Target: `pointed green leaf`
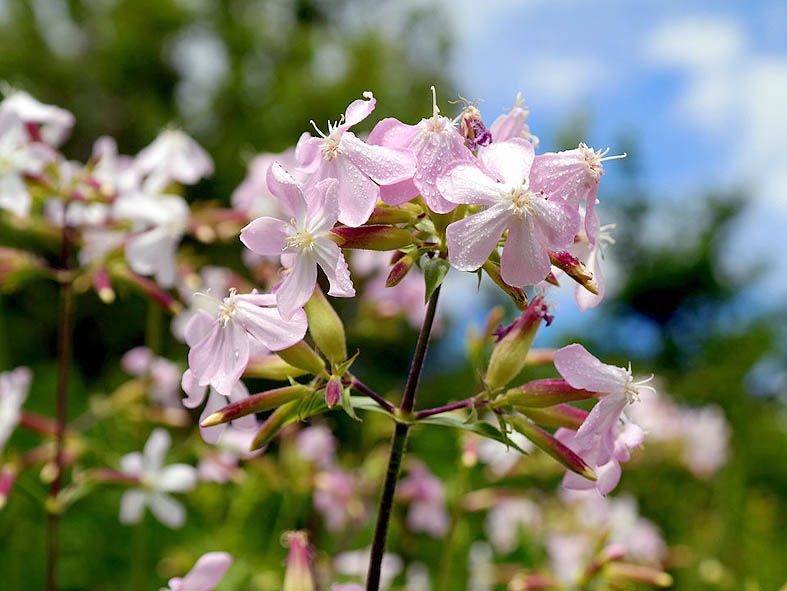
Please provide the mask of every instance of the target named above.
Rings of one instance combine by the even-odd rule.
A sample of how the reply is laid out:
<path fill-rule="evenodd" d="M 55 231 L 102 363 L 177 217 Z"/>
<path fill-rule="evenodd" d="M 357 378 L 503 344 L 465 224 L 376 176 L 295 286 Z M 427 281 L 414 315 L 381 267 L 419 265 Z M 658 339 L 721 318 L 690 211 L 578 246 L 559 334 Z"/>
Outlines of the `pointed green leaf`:
<path fill-rule="evenodd" d="M 436 258 L 428 258 L 424 261 L 423 265 L 426 288 L 425 301 L 429 301 L 435 290 L 441 285 L 451 267 L 449 263 L 446 259 L 434 257 Z"/>

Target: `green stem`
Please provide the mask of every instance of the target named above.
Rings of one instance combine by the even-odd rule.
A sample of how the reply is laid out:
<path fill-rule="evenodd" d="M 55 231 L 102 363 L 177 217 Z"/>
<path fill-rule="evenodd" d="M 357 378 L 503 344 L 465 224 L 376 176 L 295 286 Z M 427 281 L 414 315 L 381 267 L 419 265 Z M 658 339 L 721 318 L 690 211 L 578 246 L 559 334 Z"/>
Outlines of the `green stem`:
<path fill-rule="evenodd" d="M 393 434 L 387 470 L 382 492 L 371 551 L 366 587 L 366 591 L 378 591 L 389 523 L 392 510 L 395 491 L 404 454 L 409 427 L 407 423 L 397 423 Z M 429 300 L 426 313 L 416 346 L 399 412 L 406 415 L 412 413 L 415 403 L 415 397 L 423 367 L 436 310 L 440 290 L 439 286 Z"/>
<path fill-rule="evenodd" d="M 59 552 L 59 529 L 61 509 L 57 498 L 63 486 L 64 449 L 68 407 L 69 372 L 72 344 L 73 291 L 70 274 L 66 273 L 67 278 L 61 281 L 59 303 L 58 340 L 57 358 L 58 362 L 56 394 L 55 465 L 56 472 L 50 487 L 47 526 L 47 590 L 53 591 L 57 589 L 56 575 Z M 64 225 L 62 237 L 61 258 L 61 268 L 66 271 L 70 270 L 71 248 L 70 228 Z"/>

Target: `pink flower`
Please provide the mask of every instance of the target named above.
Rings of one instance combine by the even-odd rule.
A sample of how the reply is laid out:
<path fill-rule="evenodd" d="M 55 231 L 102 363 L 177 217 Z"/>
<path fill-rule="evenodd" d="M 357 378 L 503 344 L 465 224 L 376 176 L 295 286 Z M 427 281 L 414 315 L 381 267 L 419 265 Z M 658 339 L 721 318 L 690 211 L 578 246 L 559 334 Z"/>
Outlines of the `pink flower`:
<path fill-rule="evenodd" d="M 210 387 L 208 394 L 207 401 L 199 420 L 200 423 L 212 414 L 231 403 L 236 402 L 249 397 L 249 392 L 243 383 L 239 379 L 234 384 L 229 395 L 223 395 L 214 387 Z M 205 399 L 207 387 L 199 384 L 192 370 L 188 370 L 182 375 L 181 386 L 187 397 L 181 401 L 184 407 L 191 409 L 198 407 Z M 200 426 L 200 432 L 204 441 L 213 444 L 217 443 L 224 435 L 228 428 L 228 424 L 222 424 L 211 427 L 204 427 Z M 248 431 L 257 428 L 257 422 L 254 415 L 247 415 L 231 421 L 231 425 L 237 429 Z M 247 443 L 251 444 L 251 438 Z"/>
<path fill-rule="evenodd" d="M 407 477 L 400 481 L 397 491 L 398 499 L 411 503 L 407 516 L 407 527 L 414 532 L 424 532 L 436 538 L 441 538 L 446 534 L 450 526 L 450 519 L 445 504 L 445 488 L 442 482 L 432 474 L 423 463 L 411 460 Z"/>
<path fill-rule="evenodd" d="M 586 203 L 585 228 L 587 236 L 591 244 L 595 244 L 599 232 L 600 226 L 595 210 L 600 177 L 604 174 L 603 161 L 625 157 L 625 155 L 605 157 L 608 151 L 595 150 L 582 143 L 576 149 L 554 153 L 546 153 L 536 156 L 532 166 L 531 179 L 534 186 L 567 201 L 572 207 L 577 208 L 583 199 Z"/>
<path fill-rule="evenodd" d="M 130 350 L 121 358 L 121 365 L 126 372 L 137 377 L 145 377 L 150 379 L 150 396 L 152 401 L 163 406 L 180 407 L 180 396 L 179 389 L 181 377 L 181 368 L 171 361 L 163 357 L 154 356 L 150 349 L 140 346 Z"/>
<path fill-rule="evenodd" d="M 524 102 L 521 93 L 518 93 L 515 103 L 508 113 L 499 116 L 492 124 L 489 129 L 495 142 L 502 142 L 517 137 L 530 141 L 534 147 L 538 147 L 539 143 L 539 138 L 531 134 L 527 123 L 530 113 L 524 106 Z"/>
<path fill-rule="evenodd" d="M 197 562 L 188 574 L 183 577 L 176 577 L 169 580 L 168 585 L 168 591 L 212 591 L 220 581 L 232 563 L 232 556 L 224 552 L 209 552 L 200 557 Z"/>
<path fill-rule="evenodd" d="M 269 191 L 267 183 L 267 176 L 269 168 L 276 162 L 280 163 L 284 168 L 290 171 L 296 171 L 297 162 L 295 158 L 294 147 L 283 153 L 277 154 L 266 153 L 257 155 L 249 164 L 247 175 L 231 195 L 231 202 L 234 209 L 244 212 L 252 219 L 265 216 L 270 217 L 279 217 L 281 212 L 280 204 L 276 196 Z M 306 180 L 298 178 L 299 181 Z"/>
<path fill-rule="evenodd" d="M 329 124 L 328 136 L 317 130 L 322 137 L 317 139 L 306 132 L 302 135 L 296 148 L 296 155 L 304 172 L 311 174 L 310 185 L 315 184 L 324 179 L 333 178 L 338 180 L 339 221 L 349 226 L 359 226 L 368 220 L 380 195 L 379 185 L 391 185 L 411 178 L 415 170 L 415 159 L 409 151 L 367 144 L 347 130 L 364 119 L 375 109 L 376 101 L 370 91 L 363 94 L 365 100 L 357 100 L 349 105 L 342 119 L 335 125 Z"/>
<path fill-rule="evenodd" d="M 337 467 L 333 467 L 319 473 L 315 477 L 315 487 L 313 495 L 313 503 L 316 511 L 322 515 L 325 521 L 325 526 L 328 531 L 335 532 L 345 529 L 350 522 L 361 522 L 366 513 L 366 509 L 360 497 L 357 480 L 352 473 Z"/>
<path fill-rule="evenodd" d="M 620 462 L 629 460 L 629 450 L 642 444 L 643 432 L 637 425 L 625 422 L 622 413 L 627 404 L 638 399 L 643 382 L 634 383 L 630 370 L 602 363 L 579 344 L 572 344 L 555 352 L 555 365 L 562 377 L 574 388 L 583 389 L 601 394 L 600 400 L 593 408 L 577 431 L 561 428 L 555 433 L 556 438 L 578 454 L 596 473 L 598 480 L 594 483 L 574 473 L 567 473 L 562 484 L 567 488 L 576 489 L 597 488 L 601 494 L 606 494 L 615 488 L 621 476 Z"/>
<path fill-rule="evenodd" d="M 496 143 L 481 149 L 479 159 L 481 167 L 465 163 L 455 164 L 437 179 L 437 187 L 447 199 L 459 203 L 489 206 L 482 211 L 451 224 L 447 230 L 449 260 L 455 268 L 465 271 L 474 271 L 481 267 L 495 248 L 503 233 L 509 231 L 502 254 L 501 269 L 503 280 L 511 286 L 532 285 L 544 279 L 550 271 L 550 261 L 546 249 L 564 249 L 572 243 L 579 222 L 578 211 L 559 199 L 551 199 L 552 195 L 531 187 L 529 175 L 534 156 L 533 145 L 522 139 L 516 138 L 506 142 Z"/>
<path fill-rule="evenodd" d="M 274 351 L 282 350 L 300 341 L 305 335 L 307 324 L 305 313 L 299 309 L 293 310 L 290 319 L 284 320 L 275 306 L 276 295 L 254 293 L 238 295 L 234 289 L 222 301 L 203 293 L 205 309 L 201 310 L 190 320 L 185 332 L 186 343 L 191 347 L 188 357 L 190 369 L 200 386 L 212 385 L 220 395 L 229 396 L 247 366 L 251 349 L 256 347 L 255 353 L 261 347 Z"/>
<path fill-rule="evenodd" d="M 457 129 L 452 120 L 440 115 L 436 103 L 433 86 L 433 114 L 431 118 L 423 119 L 414 126 L 407 125 L 393 118 L 384 119 L 377 124 L 369 136 L 368 143 L 389 147 L 410 150 L 416 157 L 416 167 L 413 178 L 394 184 L 381 187 L 380 192 L 383 200 L 392 205 L 399 205 L 411 200 L 420 194 L 426 202 L 430 209 L 438 213 L 448 213 L 456 208 L 456 203 L 446 200 L 438 190 L 436 182 L 438 176 L 454 161 L 472 162 L 472 155 L 465 145 L 465 140 Z"/>
<path fill-rule="evenodd" d="M 290 268 L 289 273 L 276 291 L 276 302 L 285 318 L 289 318 L 308 301 L 315 288 L 318 266 L 323 269 L 330 283 L 329 295 L 341 297 L 351 297 L 355 295 L 347 264 L 340 248 L 328 235 L 338 218 L 337 184 L 335 180 L 325 180 L 306 190 L 306 196 L 294 179 L 278 164 L 274 164 L 268 171 L 268 186 L 271 192 L 280 199 L 284 219 L 265 217 L 258 218 L 241 230 L 240 240 L 254 253 L 262 255 L 285 255 Z"/>

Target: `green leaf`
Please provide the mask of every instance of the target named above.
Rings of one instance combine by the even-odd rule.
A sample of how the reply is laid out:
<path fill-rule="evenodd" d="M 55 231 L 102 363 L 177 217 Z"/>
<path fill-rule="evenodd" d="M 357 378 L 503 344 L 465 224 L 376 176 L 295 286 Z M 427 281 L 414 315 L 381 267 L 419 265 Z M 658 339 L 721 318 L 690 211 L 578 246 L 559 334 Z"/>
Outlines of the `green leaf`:
<path fill-rule="evenodd" d="M 482 421 L 472 422 L 467 422 L 467 420 L 458 416 L 445 413 L 425 418 L 417 421 L 419 423 L 425 423 L 448 427 L 462 430 L 472 432 L 483 437 L 494 440 L 514 448 L 527 456 L 527 452 L 512 441 L 505 432 L 488 423 Z"/>
<path fill-rule="evenodd" d="M 345 412 L 352 418 L 357 421 L 362 422 L 362 419 L 359 418 L 355 412 L 353 407 L 352 400 L 353 397 L 350 396 L 350 388 L 343 388 L 341 398 L 341 405 Z"/>
<path fill-rule="evenodd" d="M 450 266 L 448 261 L 442 258 L 427 258 L 423 264 L 424 274 L 426 287 L 425 302 L 428 302 L 436 289 L 441 285 L 449 270 Z"/>

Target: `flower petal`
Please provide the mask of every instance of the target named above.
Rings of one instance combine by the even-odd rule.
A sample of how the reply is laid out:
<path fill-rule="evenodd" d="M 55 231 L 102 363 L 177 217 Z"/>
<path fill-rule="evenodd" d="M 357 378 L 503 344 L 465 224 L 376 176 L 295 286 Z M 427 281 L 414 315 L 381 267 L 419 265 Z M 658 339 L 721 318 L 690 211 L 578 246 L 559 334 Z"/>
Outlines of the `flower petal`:
<path fill-rule="evenodd" d="M 192 466 L 181 463 L 166 466 L 157 473 L 154 485 L 158 490 L 165 492 L 186 492 L 191 490 L 197 485 L 197 470 Z"/>
<path fill-rule="evenodd" d="M 241 230 L 240 235 L 240 240 L 248 249 L 257 254 L 262 255 L 280 255 L 287 247 L 287 242 L 286 223 L 280 219 L 269 217 L 261 217 L 252 221 Z"/>
<path fill-rule="evenodd" d="M 313 258 L 299 254 L 295 257 L 295 262 L 276 293 L 279 311 L 284 319 L 291 319 L 296 313 L 298 309 L 302 308 L 312 295 L 317 278 L 317 263 Z"/>
<path fill-rule="evenodd" d="M 501 257 L 501 274 L 503 279 L 507 284 L 518 287 L 535 284 L 543 280 L 550 271 L 550 259 L 543 246 L 536 238 L 533 219 L 530 215 L 521 220 L 515 220 L 510 223 L 508 236 Z"/>
<path fill-rule="evenodd" d="M 143 454 L 143 466 L 145 474 L 153 473 L 159 470 L 163 463 L 164 458 L 171 444 L 171 438 L 168 432 L 162 428 L 156 428 L 150 435 L 144 447 Z"/>
<path fill-rule="evenodd" d="M 146 502 L 147 496 L 143 491 L 132 489 L 124 492 L 120 504 L 120 509 L 119 518 L 121 523 L 126 524 L 132 524 L 137 523 L 141 520 Z"/>
<path fill-rule="evenodd" d="M 389 148 L 382 146 L 366 144 L 349 131 L 342 136 L 341 145 L 341 150 L 350 161 L 377 183 L 383 185 L 396 183 L 413 177 L 416 167 L 416 158 L 409 150 Z"/>
<path fill-rule="evenodd" d="M 177 529 L 183 526 L 186 517 L 185 508 L 177 501 L 165 493 L 155 493 L 150 498 L 149 505 L 152 513 L 163 524 L 173 529 Z"/>
<path fill-rule="evenodd" d="M 625 386 L 628 380 L 628 372 L 622 368 L 605 364 L 593 356 L 581 344 L 571 344 L 555 352 L 555 366 L 561 375 L 572 387 L 589 391 L 608 394 L 625 392 Z"/>
<path fill-rule="evenodd" d="M 233 560 L 231 555 L 225 552 L 210 552 L 201 556 L 189 573 L 180 580 L 182 591 L 212 591 L 221 580 L 232 563 Z"/>
<path fill-rule="evenodd" d="M 497 204 L 485 210 L 453 223 L 447 227 L 447 236 L 449 260 L 452 266 L 463 271 L 473 271 L 481 267 L 495 248 L 510 219 L 507 208 L 504 204 Z"/>
<path fill-rule="evenodd" d="M 354 297 L 355 293 L 354 287 L 350 276 L 350 272 L 344 256 L 338 245 L 332 241 L 326 240 L 315 243 L 315 255 L 318 264 L 323 270 L 329 281 L 330 286 L 329 295 L 337 297 Z"/>
<path fill-rule="evenodd" d="M 436 185 L 441 195 L 450 202 L 461 204 L 492 205 L 500 202 L 500 194 L 504 187 L 486 174 L 474 164 L 460 163 L 449 168 L 437 178 Z"/>
<path fill-rule="evenodd" d="M 300 187 L 292 176 L 278 163 L 274 163 L 268 170 L 266 178 L 269 191 L 279 199 L 282 209 L 288 217 L 293 217 L 297 219 L 303 219 L 306 209 L 306 202 Z"/>
<path fill-rule="evenodd" d="M 515 138 L 504 142 L 495 142 L 480 149 L 479 159 L 484 168 L 497 180 L 510 185 L 521 185 L 528 178 L 534 158 L 534 150 L 532 144 L 521 138 Z"/>

